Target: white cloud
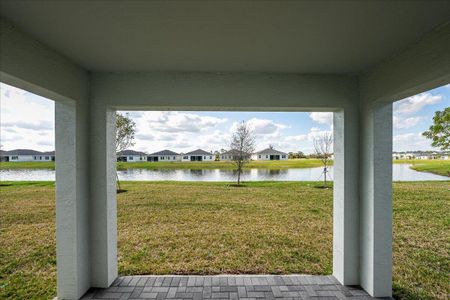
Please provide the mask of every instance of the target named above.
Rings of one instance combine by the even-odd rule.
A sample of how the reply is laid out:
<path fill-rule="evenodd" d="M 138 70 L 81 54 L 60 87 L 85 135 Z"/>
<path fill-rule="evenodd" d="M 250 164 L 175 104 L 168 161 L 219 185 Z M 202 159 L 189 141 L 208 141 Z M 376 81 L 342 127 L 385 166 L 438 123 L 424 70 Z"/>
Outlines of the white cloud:
<path fill-rule="evenodd" d="M 279 135 L 281 130 L 287 128 L 288 128 L 288 126 L 280 123 L 276 123 L 272 120 L 268 119 L 252 118 L 246 122 L 255 135 L 266 135 L 277 136 Z M 234 132 L 239 124 L 239 122 L 234 122 L 230 128 L 230 132 Z"/>
<path fill-rule="evenodd" d="M 311 128 L 309 133 L 307 134 L 307 138 L 309 141 L 313 141 L 316 138 L 324 135 L 325 134 L 332 134 L 332 131 L 328 130 L 321 130 L 320 128 L 314 127 L 312 128 Z"/>
<path fill-rule="evenodd" d="M 331 112 L 313 112 L 309 115 L 312 120 L 320 124 L 325 124 L 331 126 L 333 125 L 333 113 Z"/>
<path fill-rule="evenodd" d="M 394 113 L 404 115 L 410 115 L 415 113 L 421 110 L 424 106 L 436 104 L 442 101 L 443 97 L 442 95 L 433 95 L 429 93 L 422 93 L 417 95 L 403 99 L 394 104 Z"/>
<path fill-rule="evenodd" d="M 313 143 L 314 138 L 321 136 L 325 134 L 332 134 L 332 130 L 322 130 L 317 127 L 311 127 L 308 133 L 304 134 L 296 135 L 292 136 L 288 136 L 283 139 L 287 142 L 285 146 L 289 151 L 301 151 L 308 154 L 314 152 Z"/>
<path fill-rule="evenodd" d="M 227 119 L 208 116 L 202 116 L 197 114 L 181 112 L 144 112 L 139 119 L 140 122 L 146 121 L 147 125 L 145 127 L 149 130 L 161 132 L 170 132 L 174 133 L 179 132 L 199 132 L 216 126 L 227 121 Z"/>
<path fill-rule="evenodd" d="M 129 115 L 136 123 L 136 136 L 134 149 L 151 153 L 165 149 L 169 149 L 178 152 L 186 152 L 200 148 L 209 151 L 227 147 L 229 140 L 229 132 L 224 132 L 225 128 L 218 130 L 219 126 L 224 126 L 228 119 L 187 112 L 172 112 L 150 111 L 142 112 L 130 112 Z"/>
<path fill-rule="evenodd" d="M 12 128 L 27 129 L 39 131 L 46 130 L 54 130 L 54 124 L 52 121 L 44 120 L 39 120 L 28 122 L 30 121 L 24 121 L 18 120 L 16 121 L 3 122 L 2 121 L 1 126 L 6 129 Z"/>
<path fill-rule="evenodd" d="M 54 150 L 54 102 L 20 89 L 1 83 L 0 84 L 0 143 L 3 149 L 7 150 L 19 148 L 30 148 L 43 151 L 47 151 Z"/>
<path fill-rule="evenodd" d="M 393 119 L 393 124 L 394 128 L 399 129 L 404 129 L 413 127 L 417 125 L 422 119 L 423 118 L 419 116 L 415 117 L 411 117 L 403 118 L 400 116 L 395 116 L 394 114 Z"/>
<path fill-rule="evenodd" d="M 304 141 L 308 140 L 308 135 L 306 134 L 300 134 L 302 135 L 288 136 L 284 139 L 287 141 L 295 141 L 299 142 L 300 141 Z"/>
<path fill-rule="evenodd" d="M 430 150 L 434 150 L 431 146 L 430 140 L 426 139 L 419 131 L 414 133 L 408 133 L 395 135 L 393 138 L 393 147 L 394 151 L 408 151 L 425 150 L 423 151 Z"/>

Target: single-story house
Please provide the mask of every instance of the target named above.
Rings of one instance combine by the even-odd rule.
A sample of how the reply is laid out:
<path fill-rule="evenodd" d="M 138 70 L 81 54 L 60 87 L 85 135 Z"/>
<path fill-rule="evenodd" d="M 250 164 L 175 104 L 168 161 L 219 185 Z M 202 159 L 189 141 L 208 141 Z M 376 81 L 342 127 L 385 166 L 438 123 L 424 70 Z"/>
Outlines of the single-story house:
<path fill-rule="evenodd" d="M 417 156 L 413 153 L 405 153 L 403 157 L 405 159 L 415 159 L 416 157 Z"/>
<path fill-rule="evenodd" d="M 393 152 L 392 157 L 394 160 L 401 159 L 402 158 L 402 154 L 398 153 L 394 153 Z"/>
<path fill-rule="evenodd" d="M 441 156 L 439 154 L 435 153 L 420 153 L 414 158 L 421 160 L 428 160 L 437 159 Z"/>
<path fill-rule="evenodd" d="M 235 156 L 239 155 L 239 151 L 237 150 L 232 149 L 232 150 L 224 152 L 219 155 L 219 159 L 222 160 L 226 161 L 229 160 L 233 160 Z M 251 156 L 250 154 L 249 156 Z"/>
<path fill-rule="evenodd" d="M 205 151 L 201 149 L 198 149 L 191 152 L 186 153 L 182 155 L 182 161 L 213 161 L 215 160 L 215 156 L 213 153 Z"/>
<path fill-rule="evenodd" d="M 117 153 L 117 161 L 122 162 L 143 162 L 147 161 L 147 154 L 143 152 L 131 150 L 124 150 Z"/>
<path fill-rule="evenodd" d="M 53 161 L 55 161 L 55 151 L 46 151 L 48 152 L 43 152 L 44 157 L 50 156 L 50 159 Z"/>
<path fill-rule="evenodd" d="M 288 158 L 288 154 L 274 149 L 272 148 L 269 148 L 262 150 L 253 154 L 251 158 L 254 160 L 287 160 Z"/>
<path fill-rule="evenodd" d="M 156 152 L 148 155 L 147 157 L 147 161 L 151 162 L 166 161 L 172 162 L 177 161 L 181 161 L 181 155 L 178 153 L 174 152 L 170 150 L 161 150 L 163 151 Z"/>
<path fill-rule="evenodd" d="M 55 160 L 55 151 L 46 152 L 42 152 L 34 150 L 28 149 L 16 149 L 8 151 L 2 151 L 0 154 L 0 160 L 6 162 L 46 162 Z"/>

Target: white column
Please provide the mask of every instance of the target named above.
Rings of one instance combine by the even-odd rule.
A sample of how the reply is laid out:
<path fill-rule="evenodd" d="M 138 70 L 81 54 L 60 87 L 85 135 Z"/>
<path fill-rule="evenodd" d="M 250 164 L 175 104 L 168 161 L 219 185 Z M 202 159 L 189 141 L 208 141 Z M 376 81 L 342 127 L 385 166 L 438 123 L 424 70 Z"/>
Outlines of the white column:
<path fill-rule="evenodd" d="M 72 102 L 68 101 L 56 101 L 55 107 L 56 175 L 56 242 L 57 264 L 57 293 L 58 299 L 78 299 L 85 293 L 90 286 L 89 231 L 88 208 L 89 190 L 87 156 L 88 158 L 88 134 L 86 136 L 88 119 L 86 111 L 86 104 Z"/>
<path fill-rule="evenodd" d="M 360 151 L 361 155 L 361 168 L 360 215 L 361 219 L 360 230 L 360 245 L 361 257 L 360 266 L 361 274 L 360 285 L 373 297 L 390 297 L 392 293 L 392 103 L 374 103 L 362 107 Z"/>
<path fill-rule="evenodd" d="M 359 284 L 359 195 L 358 185 L 359 161 L 358 111 L 357 107 L 350 107 L 333 113 L 334 147 L 334 170 L 333 213 L 333 274 L 339 282 L 345 285 L 355 285 Z"/>
<path fill-rule="evenodd" d="M 90 159 L 91 171 L 91 199 L 90 208 L 91 234 L 90 238 L 91 244 L 91 286 L 96 287 L 107 287 L 114 281 L 118 274 L 117 265 L 117 233 L 116 198 L 116 178 L 115 171 L 116 166 L 115 157 L 115 111 L 100 104 L 95 104 L 91 106 L 91 155 Z"/>

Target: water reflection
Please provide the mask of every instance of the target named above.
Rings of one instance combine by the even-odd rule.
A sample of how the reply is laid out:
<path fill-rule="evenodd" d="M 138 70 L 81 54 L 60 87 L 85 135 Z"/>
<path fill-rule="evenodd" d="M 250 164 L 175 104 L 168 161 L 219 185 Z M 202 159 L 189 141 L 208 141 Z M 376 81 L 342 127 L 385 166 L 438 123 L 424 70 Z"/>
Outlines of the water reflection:
<path fill-rule="evenodd" d="M 118 172 L 120 180 L 129 181 L 163 181 L 167 180 L 180 181 L 234 181 L 238 178 L 235 170 L 211 169 L 159 169 L 155 170 L 139 169 L 129 169 Z M 318 181 L 323 180 L 323 168 L 317 167 L 315 168 L 291 169 L 253 169 L 245 170 L 241 177 L 243 181 Z M 20 170 L 0 170 L 0 180 L 7 181 L 24 181 L 55 180 L 55 170 L 23 169 Z M 410 169 L 408 164 L 393 164 L 393 181 L 415 181 L 438 180 L 448 180 L 450 178 L 429 173 L 420 172 Z M 333 181 L 333 168 L 330 168 L 330 173 L 326 176 Z"/>

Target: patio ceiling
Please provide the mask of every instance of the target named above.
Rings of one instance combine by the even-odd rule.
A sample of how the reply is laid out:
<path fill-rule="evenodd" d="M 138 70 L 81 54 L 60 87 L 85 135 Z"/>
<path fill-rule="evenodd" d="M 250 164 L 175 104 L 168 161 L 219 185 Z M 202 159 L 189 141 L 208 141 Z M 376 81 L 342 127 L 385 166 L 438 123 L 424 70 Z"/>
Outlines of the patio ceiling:
<path fill-rule="evenodd" d="M 0 6 L 2 16 L 26 32 L 88 70 L 121 72 L 132 71 L 180 71 L 269 72 L 355 74 L 362 73 L 419 39 L 450 18 L 450 1 L 409 1 L 285 2 L 229 1 L 225 2 L 147 1 L 18 1 L 2 0 Z"/>

